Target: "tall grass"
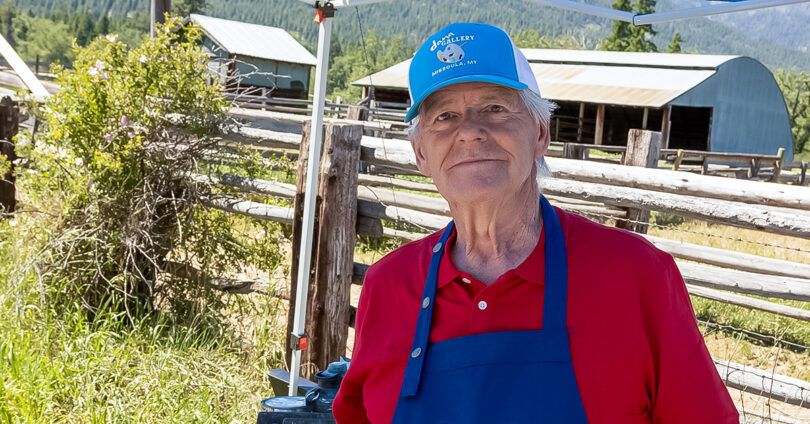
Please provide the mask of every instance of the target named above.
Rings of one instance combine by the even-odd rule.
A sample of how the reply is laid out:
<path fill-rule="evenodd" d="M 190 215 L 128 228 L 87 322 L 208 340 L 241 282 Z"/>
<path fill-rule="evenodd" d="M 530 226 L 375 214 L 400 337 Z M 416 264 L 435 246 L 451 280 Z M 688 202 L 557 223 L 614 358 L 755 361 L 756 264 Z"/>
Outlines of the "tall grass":
<path fill-rule="evenodd" d="M 260 296 L 222 298 L 231 307 L 216 311 L 202 302 L 183 315 L 159 310 L 131 319 L 104 308 L 90 321 L 83 305 L 48 304 L 38 271 L 36 256 L 53 230 L 49 215 L 24 213 L 0 223 L 0 422 L 138 423 L 185 422 L 191 423 L 222 422 L 255 422 L 259 400 L 273 395 L 264 372 L 282 364 L 285 305 L 277 300 Z"/>

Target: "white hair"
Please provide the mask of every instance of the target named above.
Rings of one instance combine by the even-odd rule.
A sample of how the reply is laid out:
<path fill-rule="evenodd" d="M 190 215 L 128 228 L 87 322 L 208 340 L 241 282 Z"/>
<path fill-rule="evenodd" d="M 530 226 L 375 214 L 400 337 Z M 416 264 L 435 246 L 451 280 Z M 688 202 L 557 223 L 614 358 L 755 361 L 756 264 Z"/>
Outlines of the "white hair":
<path fill-rule="evenodd" d="M 541 124 L 548 132 L 550 125 L 550 121 L 552 113 L 558 106 L 553 102 L 544 98 L 539 94 L 529 89 L 516 90 L 527 108 L 537 124 Z M 419 137 L 419 122 L 423 104 L 419 104 L 419 113 L 412 121 L 406 130 L 409 139 L 413 140 Z M 553 175 L 543 156 L 537 162 L 537 173 L 540 178 L 550 177 Z"/>

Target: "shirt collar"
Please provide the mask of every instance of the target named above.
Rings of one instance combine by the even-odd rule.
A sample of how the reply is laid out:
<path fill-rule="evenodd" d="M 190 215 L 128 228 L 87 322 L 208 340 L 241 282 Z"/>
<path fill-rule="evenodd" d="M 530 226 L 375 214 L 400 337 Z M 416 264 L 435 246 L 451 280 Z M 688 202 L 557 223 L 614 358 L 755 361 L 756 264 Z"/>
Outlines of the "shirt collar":
<path fill-rule="evenodd" d="M 538 242 L 534 249 L 524 261 L 514 269 L 506 272 L 505 274 L 513 273 L 526 280 L 540 284 L 544 284 L 545 274 L 545 224 L 543 227 Z M 449 237 L 446 242 L 443 252 L 437 277 L 437 290 L 453 281 L 464 276 L 468 276 L 468 274 L 458 270 L 449 255 L 449 247 L 454 245 L 457 235 L 455 225 Z"/>

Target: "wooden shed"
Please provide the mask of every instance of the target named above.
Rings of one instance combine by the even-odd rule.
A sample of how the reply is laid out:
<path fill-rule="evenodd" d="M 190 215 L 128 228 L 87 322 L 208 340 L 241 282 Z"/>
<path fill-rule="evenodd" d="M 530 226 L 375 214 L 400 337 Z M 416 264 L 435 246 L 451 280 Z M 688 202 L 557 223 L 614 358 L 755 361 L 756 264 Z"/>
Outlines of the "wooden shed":
<path fill-rule="evenodd" d="M 792 136 L 787 111 L 782 94 L 771 72 L 757 60 L 745 56 L 615 52 L 547 49 L 522 49 L 532 68 L 543 96 L 555 101 L 559 106 L 551 124 L 552 140 L 611 145 L 624 145 L 630 128 L 641 128 L 663 132 L 665 147 L 720 152 L 775 154 L 780 147 L 785 149 L 785 160 L 792 160 L 793 152 Z M 366 95 L 373 83 L 375 99 L 388 102 L 408 102 L 407 75 L 409 60 L 352 83 L 363 87 Z"/>
<path fill-rule="evenodd" d="M 198 24 L 204 32 L 203 48 L 209 57 L 209 69 L 231 93 L 242 93 L 266 97 L 270 96 L 303 99 L 308 99 L 311 71 L 316 63 L 316 58 L 284 29 L 217 18 L 192 13 L 187 20 Z"/>

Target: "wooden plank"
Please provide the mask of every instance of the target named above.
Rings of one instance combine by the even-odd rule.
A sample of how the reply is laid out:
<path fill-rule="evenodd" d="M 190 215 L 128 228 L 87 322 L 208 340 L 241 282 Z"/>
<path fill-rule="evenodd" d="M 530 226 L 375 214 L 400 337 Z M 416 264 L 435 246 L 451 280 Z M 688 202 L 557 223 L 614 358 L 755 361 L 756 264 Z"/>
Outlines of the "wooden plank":
<path fill-rule="evenodd" d="M 729 291 L 737 293 L 790 300 L 810 301 L 810 280 L 779 276 L 767 275 L 721 268 L 681 261 L 675 261 L 685 281 L 697 286 Z"/>
<path fill-rule="evenodd" d="M 352 105 L 348 107 L 347 118 L 351 120 L 363 121 L 367 121 L 369 117 L 369 110 L 364 106 Z"/>
<path fill-rule="evenodd" d="M 782 166 L 785 152 L 785 148 L 781 147 L 778 150 L 777 155 L 779 158 L 774 164 L 774 168 L 772 176 L 769 181 L 779 182 L 779 178 L 782 170 Z"/>
<path fill-rule="evenodd" d="M 0 100 L 0 161 L 6 161 L 10 164 L 10 168 L 1 176 L 0 183 L 0 212 L 10 213 L 16 211 L 16 174 L 14 170 L 17 157 L 15 151 L 15 147 L 14 138 L 17 134 L 19 129 L 19 106 L 10 97 L 6 96 Z"/>
<path fill-rule="evenodd" d="M 357 212 L 357 178 L 360 160 L 360 143 L 362 136 L 362 127 L 358 125 L 347 125 L 327 124 L 319 173 L 318 195 L 322 199 L 319 208 L 319 227 L 318 236 L 314 241 L 318 246 L 312 260 L 315 281 L 310 282 L 305 331 L 310 341 L 306 359 L 320 370 L 325 370 L 331 362 L 345 354 L 350 315 L 349 311 L 354 249 L 356 237 L 355 231 Z"/>
<path fill-rule="evenodd" d="M 213 276 L 188 264 L 184 264 L 171 261 L 165 261 L 161 271 L 178 277 L 199 282 L 213 289 L 232 294 L 240 294 L 257 293 L 274 296 L 280 298 L 288 298 L 287 294 L 282 291 L 273 291 L 268 281 L 252 280 L 243 280 Z"/>
<path fill-rule="evenodd" d="M 293 223 L 294 209 L 271 205 L 240 199 L 224 196 L 215 196 L 217 197 L 204 198 L 201 202 L 204 206 L 242 215 L 257 219 L 270 221 L 288 225 Z M 386 236 L 379 219 L 363 216 L 357 216 L 356 234 L 377 238 Z"/>
<path fill-rule="evenodd" d="M 649 168 L 657 168 L 657 162 L 660 154 L 661 146 L 661 133 L 657 132 L 635 129 L 628 130 L 627 147 L 621 163 L 625 165 Z"/>
<path fill-rule="evenodd" d="M 380 176 L 365 174 L 359 174 L 359 183 L 371 187 L 381 186 L 388 187 L 392 187 L 418 191 L 438 193 L 438 191 L 434 184 L 430 183 L 417 182 L 388 176 Z"/>
<path fill-rule="evenodd" d="M 373 201 L 398 207 L 404 207 L 415 210 L 443 216 L 450 216 L 450 207 L 446 200 L 439 198 L 400 191 L 396 191 L 390 188 L 358 186 L 357 193 L 358 199 Z"/>
<path fill-rule="evenodd" d="M 806 408 L 810 408 L 810 383 L 794 378 L 747 366 L 730 361 L 713 358 L 717 371 L 727 386 L 753 394 L 767 397 L 778 401 L 800 406 Z"/>
<path fill-rule="evenodd" d="M 691 173 L 596 163 L 576 161 L 547 157 L 546 160 L 556 178 L 614 185 L 678 194 L 690 195 L 715 199 L 806 210 L 810 210 L 810 189 L 805 187 L 740 180 L 711 176 L 702 176 Z"/>
<path fill-rule="evenodd" d="M 684 150 L 682 149 L 678 149 L 673 165 L 673 169 L 674 171 L 678 171 L 680 167 L 683 160 L 684 154 Z"/>
<path fill-rule="evenodd" d="M 231 107 L 228 112 L 230 116 L 242 118 L 271 120 L 281 122 L 302 123 L 310 121 L 311 116 L 286 113 L 274 112 L 248 109 L 237 107 Z M 361 125 L 365 128 L 370 129 L 391 130 L 391 124 L 373 121 L 354 121 L 346 119 L 333 119 L 324 119 L 324 123 L 337 123 L 347 125 Z"/>
<path fill-rule="evenodd" d="M 750 254 L 666 239 L 648 235 L 642 235 L 658 248 L 670 254 L 676 258 L 738 270 L 762 274 L 799 278 L 808 278 L 810 274 L 810 265 L 759 256 Z"/>
<path fill-rule="evenodd" d="M 409 241 L 414 241 L 419 240 L 429 235 L 425 233 L 417 233 L 405 231 L 384 227 L 383 230 L 383 236 L 388 238 L 392 238 L 403 239 Z"/>
<path fill-rule="evenodd" d="M 362 142 L 361 161 L 418 172 L 415 157 L 410 142 L 403 140 L 364 136 Z"/>
<path fill-rule="evenodd" d="M 594 145 L 601 145 L 603 142 L 604 125 L 605 109 L 605 104 L 597 104 L 597 113 L 595 125 Z"/>
<path fill-rule="evenodd" d="M 779 159 L 776 155 L 769 155 L 745 153 L 723 152 L 712 152 L 700 150 L 684 150 L 687 160 L 698 161 L 702 161 L 704 157 L 719 159 L 726 161 L 733 160 L 739 160 L 747 162 L 752 159 L 757 159 L 767 163 L 772 163 Z M 662 149 L 661 153 L 664 155 L 675 155 L 678 149 Z"/>
<path fill-rule="evenodd" d="M 759 299 L 749 297 L 703 287 L 687 284 L 687 289 L 690 294 L 700 297 L 743 307 L 750 309 L 754 309 L 800 320 L 806 321 L 810 321 L 810 311 Z"/>
<path fill-rule="evenodd" d="M 392 205 L 386 205 L 381 203 L 364 200 L 358 200 L 358 212 L 362 215 L 374 218 L 408 223 L 422 228 L 429 231 L 436 231 L 445 227 L 449 222 L 451 218 L 427 213 Z"/>
<path fill-rule="evenodd" d="M 293 223 L 293 209 L 272 205 L 268 205 L 252 201 L 221 196 L 212 196 L 201 199 L 201 203 L 205 206 L 221 210 L 232 213 L 235 213 L 259 219 L 271 221 L 289 225 Z"/>
<path fill-rule="evenodd" d="M 577 181 L 564 180 L 557 178 L 543 178 L 543 193 L 600 202 L 617 206 L 642 208 L 672 213 L 685 217 L 710 221 L 722 224 L 808 239 L 810 239 L 810 214 L 795 210 L 705 198 L 667 193 L 655 193 L 640 189 Z"/>
<path fill-rule="evenodd" d="M 650 168 L 657 168 L 657 164 L 661 146 L 661 133 L 635 129 L 630 129 L 628 133 L 627 145 L 627 149 L 622 157 L 621 164 L 630 166 Z M 641 208 L 626 208 L 627 220 L 618 220 L 615 226 L 636 232 L 646 234 L 648 229 L 648 223 L 651 216 L 649 209 Z M 644 127 L 646 128 L 646 117 L 648 109 L 645 107 L 645 123 Z"/>
<path fill-rule="evenodd" d="M 671 113 L 672 107 L 669 103 L 668 105 L 664 106 L 663 111 L 662 121 L 661 128 L 662 140 L 661 144 L 663 150 L 669 147 L 670 134 L 671 122 Z"/>

